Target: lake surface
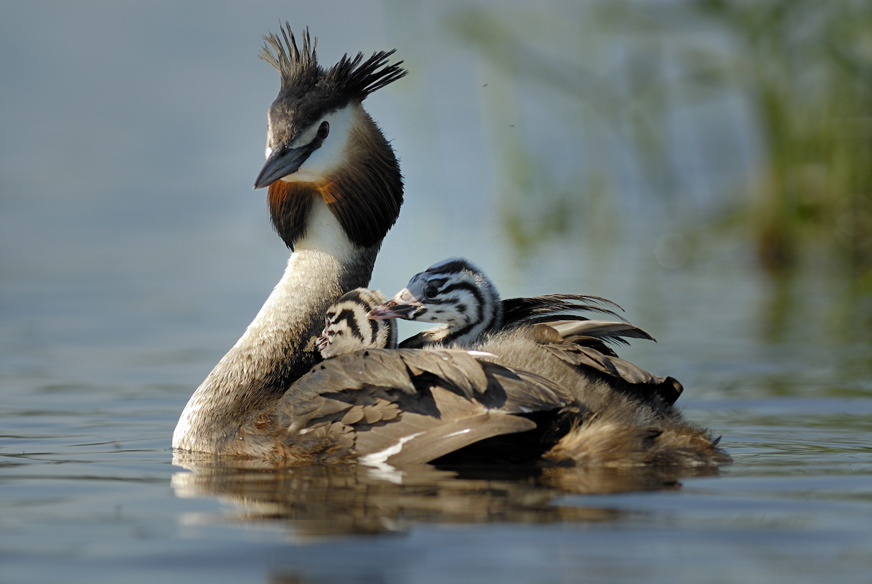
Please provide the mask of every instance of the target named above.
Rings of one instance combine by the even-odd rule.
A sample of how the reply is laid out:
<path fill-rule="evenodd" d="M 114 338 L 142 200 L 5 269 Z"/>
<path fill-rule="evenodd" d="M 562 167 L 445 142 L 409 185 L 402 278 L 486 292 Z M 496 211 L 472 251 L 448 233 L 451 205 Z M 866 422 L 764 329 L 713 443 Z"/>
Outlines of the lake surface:
<path fill-rule="evenodd" d="M 504 224 L 509 169 L 500 146 L 516 130 L 549 161 L 548 180 L 563 181 L 575 171 L 566 150 L 584 154 L 591 145 L 568 141 L 573 129 L 546 121 L 565 106 L 558 96 L 542 111 L 533 106 L 547 93 L 508 82 L 451 27 L 466 5 L 410 9 L 389 3 L 355 4 L 337 25 L 337 5 L 289 9 L 286 3 L 216 4 L 208 10 L 166 2 L 143 5 L 37 3 L 0 5 L 0 262 L 0 582 L 9 582 L 447 582 L 870 582 L 872 554 L 872 306 L 858 279 L 840 273 L 829 260 L 783 278 L 770 277 L 756 269 L 751 246 L 740 236 L 695 235 L 687 249 L 679 245 L 722 196 L 713 190 L 676 209 L 646 194 L 637 175 L 625 179 L 626 192 L 607 207 L 579 195 L 580 226 L 520 248 Z M 400 288 L 410 275 L 449 255 L 465 255 L 487 270 L 506 296 L 562 291 L 602 295 L 622 304 L 629 319 L 657 337 L 658 343 L 637 343 L 620 353 L 655 373 L 676 376 L 686 387 L 679 404 L 689 419 L 719 434 L 734 463 L 707 477 L 565 468 L 522 477 L 503 469 L 460 475 L 425 467 L 394 477 L 354 468 L 274 469 L 192 465 L 169 450 L 172 428 L 192 391 L 242 332 L 279 277 L 288 254 L 268 225 L 262 193 L 250 189 L 262 161 L 265 112 L 279 84 L 273 71 L 255 58 L 262 35 L 281 19 L 312 26 L 324 63 L 348 52 L 396 47 L 411 76 L 368 99 L 367 108 L 393 141 L 406 175 L 407 203 L 381 254 L 372 285 L 390 293 Z M 736 103 L 728 98 L 720 111 L 751 159 L 754 140 L 735 124 Z M 519 96 L 511 121 L 495 110 L 505 92 Z M 557 3 L 546 11 L 558 23 L 569 9 Z M 741 172 L 736 161 L 720 173 Z"/>

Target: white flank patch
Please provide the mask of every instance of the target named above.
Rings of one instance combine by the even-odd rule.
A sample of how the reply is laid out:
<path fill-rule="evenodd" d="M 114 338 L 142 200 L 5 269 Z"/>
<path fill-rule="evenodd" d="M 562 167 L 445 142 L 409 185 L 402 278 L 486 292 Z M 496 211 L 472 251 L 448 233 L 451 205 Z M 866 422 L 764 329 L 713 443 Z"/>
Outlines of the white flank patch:
<path fill-rule="evenodd" d="M 404 444 L 423 433 L 419 432 L 402 438 L 395 444 L 383 450 L 366 456 L 360 459 L 361 464 L 373 467 L 372 474 L 396 484 L 401 484 L 403 473 L 399 471 L 394 467 L 386 462 L 388 458 L 398 453 L 402 450 Z"/>
<path fill-rule="evenodd" d="M 386 463 L 386 461 L 389 457 L 401 452 L 403 445 L 421 434 L 424 432 L 420 432 L 399 439 L 398 443 L 378 452 L 366 456 L 361 459 L 361 463 L 371 466 L 379 466 Z"/>
<path fill-rule="evenodd" d="M 467 429 L 460 430 L 449 434 L 444 436 L 443 438 L 449 438 L 460 435 L 468 433 L 471 431 L 471 428 L 465 428 Z"/>
<path fill-rule="evenodd" d="M 484 357 L 497 358 L 497 355 L 489 352 L 483 351 L 470 350 L 466 353 L 474 357 Z"/>

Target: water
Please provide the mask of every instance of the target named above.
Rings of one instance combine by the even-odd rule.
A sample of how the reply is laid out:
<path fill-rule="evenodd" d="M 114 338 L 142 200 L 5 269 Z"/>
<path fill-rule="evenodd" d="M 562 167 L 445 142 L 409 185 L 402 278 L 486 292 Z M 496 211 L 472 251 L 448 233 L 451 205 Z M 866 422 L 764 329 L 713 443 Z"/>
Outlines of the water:
<path fill-rule="evenodd" d="M 554 237 L 520 256 L 500 224 L 502 163 L 483 85 L 500 91 L 500 80 L 444 23 L 452 11 L 377 4 L 349 8 L 348 22 L 335 23 L 335 6 L 289 10 L 286 5 L 190 7 L 63 3 L 0 6 L 1 126 L 0 177 L 0 582 L 136 582 L 204 580 L 215 582 L 868 582 L 872 559 L 872 374 L 869 304 L 848 278 L 822 267 L 779 282 L 760 274 L 744 241 L 702 238 L 685 261 L 663 261 L 656 244 L 705 213 L 705 206 L 672 216 L 657 202 L 633 195 L 619 203 L 630 217 L 609 238 L 592 220 L 584 231 Z M 467 255 L 491 273 L 506 295 L 578 290 L 615 299 L 660 342 L 633 345 L 624 355 L 657 373 L 675 375 L 687 388 L 679 403 L 689 418 L 719 434 L 735 462 L 712 477 L 562 470 L 534 477 L 503 474 L 456 476 L 425 467 L 397 480 L 358 469 L 195 468 L 169 451 L 171 431 L 189 395 L 254 315 L 282 270 L 287 255 L 267 226 L 261 194 L 249 191 L 262 159 L 264 112 L 278 85 L 273 71 L 255 59 L 260 36 L 281 18 L 308 23 L 320 35 L 324 61 L 348 51 L 398 46 L 414 75 L 368 101 L 368 108 L 394 141 L 407 176 L 408 202 L 381 255 L 373 283 L 388 292 L 397 289 L 409 275 L 450 254 Z M 525 133 L 547 142 L 528 121 L 544 117 L 523 104 L 516 121 Z"/>

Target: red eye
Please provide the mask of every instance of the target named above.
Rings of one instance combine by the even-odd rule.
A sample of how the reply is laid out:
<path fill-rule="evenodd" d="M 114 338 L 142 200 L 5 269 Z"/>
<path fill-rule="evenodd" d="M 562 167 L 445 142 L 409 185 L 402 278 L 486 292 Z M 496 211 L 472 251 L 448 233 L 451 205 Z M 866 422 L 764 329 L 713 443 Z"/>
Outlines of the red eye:
<path fill-rule="evenodd" d="M 323 121 L 320 125 L 317 132 L 317 137 L 322 140 L 326 138 L 329 135 L 330 127 L 329 123 L 327 121 Z"/>

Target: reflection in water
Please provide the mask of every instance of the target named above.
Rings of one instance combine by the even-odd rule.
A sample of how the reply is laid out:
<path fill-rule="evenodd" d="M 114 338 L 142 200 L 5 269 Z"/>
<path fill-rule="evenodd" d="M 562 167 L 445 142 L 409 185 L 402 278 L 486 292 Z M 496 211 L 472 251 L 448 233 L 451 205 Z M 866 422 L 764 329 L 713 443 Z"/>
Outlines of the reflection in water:
<path fill-rule="evenodd" d="M 555 499 L 568 494 L 598 494 L 634 491 L 676 489 L 680 487 L 678 470 L 671 468 L 614 469 L 610 468 L 486 468 L 440 469 L 428 464 L 390 472 L 363 466 L 321 466 L 274 468 L 256 461 L 234 461 L 228 464 L 198 460 L 186 454 L 174 454 L 174 463 L 191 471 L 176 473 L 172 478 L 172 485 L 178 497 L 215 497 L 234 506 L 235 512 L 220 517 L 200 516 L 187 519 L 192 523 L 254 522 L 267 520 L 287 522 L 297 537 L 317 537 L 406 531 L 416 522 L 459 524 L 512 522 L 532 523 L 612 521 L 622 513 L 611 509 L 563 506 Z M 717 470 L 705 469 L 706 474 L 716 474 Z M 686 468 L 681 476 L 688 476 Z"/>

